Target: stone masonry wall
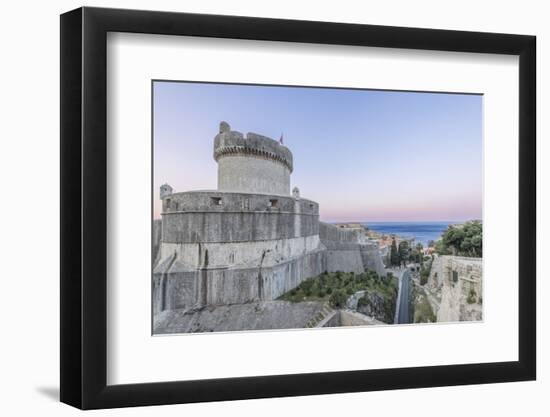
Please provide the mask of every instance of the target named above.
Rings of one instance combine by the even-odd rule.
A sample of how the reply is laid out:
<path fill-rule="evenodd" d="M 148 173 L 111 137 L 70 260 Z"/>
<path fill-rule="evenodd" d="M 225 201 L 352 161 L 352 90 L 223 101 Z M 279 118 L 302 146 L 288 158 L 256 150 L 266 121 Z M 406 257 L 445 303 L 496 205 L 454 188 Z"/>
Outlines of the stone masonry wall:
<path fill-rule="evenodd" d="M 345 241 L 329 240 L 321 241 L 319 234 L 295 238 L 258 241 L 207 243 L 179 243 L 162 242 L 159 252 L 159 262 L 154 270 L 154 312 L 170 309 L 190 309 L 202 307 L 206 305 L 219 305 L 245 303 L 261 300 L 273 300 L 300 284 L 304 280 L 326 271 L 339 271 L 360 273 L 370 268 L 380 272 L 381 259 L 375 245 L 354 243 L 359 239 L 357 233 L 353 231 L 333 232 L 333 226 L 320 223 L 320 227 L 330 232 L 322 234 L 326 237 L 341 238 Z"/>
<path fill-rule="evenodd" d="M 319 235 L 318 204 L 310 200 L 276 196 L 239 193 L 198 192 L 172 194 L 169 199 L 164 198 L 165 209 L 162 214 L 163 228 L 162 242 L 176 243 L 231 242 L 241 242 L 290 238 Z"/>
<path fill-rule="evenodd" d="M 318 249 L 320 245 L 319 237 L 315 235 L 305 237 L 259 241 L 214 243 L 162 243 L 159 253 L 161 259 L 166 259 L 175 255 L 178 262 L 187 270 L 193 270 L 203 267 L 207 253 L 208 255 L 208 268 L 250 268 L 268 265 L 274 265 L 281 262 L 298 257 Z"/>
<path fill-rule="evenodd" d="M 159 219 L 154 219 L 152 227 L 152 259 L 154 263 L 156 262 L 160 248 L 161 244 L 162 226 L 162 221 Z"/>
<path fill-rule="evenodd" d="M 465 257 L 451 256 L 444 255 L 437 258 L 433 261 L 430 277 L 428 283 L 430 290 L 439 296 L 440 302 L 439 306 L 433 306 L 437 312 L 437 322 L 470 321 L 482 320 L 482 259 Z"/>
<path fill-rule="evenodd" d="M 323 222 L 319 222 L 319 236 L 322 243 L 327 249 L 327 265 L 328 271 L 337 271 L 361 273 L 368 269 L 372 270 L 381 275 L 385 274 L 385 269 L 376 243 L 368 241 L 365 231 L 361 229 L 352 229 L 342 228 Z"/>
<path fill-rule="evenodd" d="M 154 312 L 173 309 L 192 309 L 212 305 L 240 304 L 263 300 L 273 300 L 300 284 L 305 279 L 318 275 L 326 269 L 324 250 L 316 250 L 305 255 L 269 266 L 259 266 L 251 268 L 220 268 L 187 270 L 178 262 L 169 260 L 157 267 L 153 276 L 153 296 Z"/>
<path fill-rule="evenodd" d="M 236 155 L 220 158 L 218 162 L 218 190 L 232 192 L 257 193 L 261 193 L 273 195 L 290 195 L 290 172 L 288 167 L 276 161 L 263 158 L 260 156 L 256 157 Z"/>

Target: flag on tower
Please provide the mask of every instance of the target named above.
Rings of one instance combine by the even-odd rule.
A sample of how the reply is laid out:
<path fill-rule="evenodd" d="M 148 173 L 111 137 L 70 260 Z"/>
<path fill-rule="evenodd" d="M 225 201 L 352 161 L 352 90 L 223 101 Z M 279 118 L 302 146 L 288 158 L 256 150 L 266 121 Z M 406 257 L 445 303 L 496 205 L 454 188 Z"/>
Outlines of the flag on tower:
<path fill-rule="evenodd" d="M 283 135 L 282 133 L 279 140 L 280 144 L 283 144 Z"/>

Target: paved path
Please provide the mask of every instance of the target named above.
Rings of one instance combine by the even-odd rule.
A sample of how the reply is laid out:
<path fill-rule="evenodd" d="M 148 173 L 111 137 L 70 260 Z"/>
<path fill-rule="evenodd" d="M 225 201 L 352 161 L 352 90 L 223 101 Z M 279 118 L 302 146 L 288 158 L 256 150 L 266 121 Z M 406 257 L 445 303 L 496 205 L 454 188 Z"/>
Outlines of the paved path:
<path fill-rule="evenodd" d="M 400 324 L 411 323 L 409 311 L 410 291 L 411 286 L 410 283 L 410 273 L 408 269 L 405 269 L 400 279 L 401 281 L 400 290 L 398 319 L 397 323 Z"/>
<path fill-rule="evenodd" d="M 394 320 L 394 324 L 403 324 L 410 323 L 409 305 L 411 286 L 411 276 L 408 268 L 392 268 L 385 271 L 391 273 L 398 278 L 399 282 L 398 294 L 396 302 L 396 308 Z"/>

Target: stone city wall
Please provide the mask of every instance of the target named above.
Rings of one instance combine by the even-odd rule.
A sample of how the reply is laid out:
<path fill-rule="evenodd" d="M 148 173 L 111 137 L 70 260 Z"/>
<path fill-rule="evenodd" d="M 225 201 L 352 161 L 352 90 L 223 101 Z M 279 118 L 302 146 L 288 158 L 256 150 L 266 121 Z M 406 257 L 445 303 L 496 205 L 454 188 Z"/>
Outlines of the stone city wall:
<path fill-rule="evenodd" d="M 301 256 L 305 253 L 317 250 L 320 245 L 318 234 L 304 237 L 258 241 L 219 243 L 162 243 L 159 253 L 161 259 L 169 258 L 175 254 L 178 262 L 182 264 L 186 270 L 193 270 L 204 266 L 206 253 L 208 253 L 208 268 L 250 268 L 262 265 L 274 265 L 283 261 Z"/>
<path fill-rule="evenodd" d="M 384 266 L 380 252 L 377 243 L 370 243 L 368 244 L 362 244 L 360 250 L 364 268 L 367 270 L 371 270 L 377 272 L 381 276 L 386 274 L 385 266 Z"/>
<path fill-rule="evenodd" d="M 205 191 L 193 191 L 173 193 L 163 199 L 163 213 L 178 212 L 182 211 L 193 212 L 197 211 L 220 212 L 241 211 L 245 212 L 250 211 L 264 212 L 268 211 L 289 212 L 299 212 L 305 214 L 319 215 L 319 204 L 313 201 L 303 198 L 296 198 L 289 196 L 276 196 L 269 194 L 241 193 L 235 193 L 212 190 Z"/>
<path fill-rule="evenodd" d="M 326 269 L 324 250 L 316 250 L 296 258 L 268 266 L 260 265 L 250 268 L 210 268 L 206 267 L 190 271 L 174 257 L 161 262 L 155 269 L 153 276 L 153 286 L 154 312 L 173 309 L 192 309 L 212 305 L 242 304 L 256 301 L 273 300 L 300 284 L 305 279 L 318 275 Z"/>
<path fill-rule="evenodd" d="M 161 261 L 154 270 L 154 286 L 155 312 L 176 308 L 190 309 L 211 305 L 235 304 L 263 300 L 273 300 L 297 286 L 305 279 L 316 276 L 325 271 L 354 271 L 358 273 L 364 272 L 365 266 L 359 244 L 349 250 L 328 250 L 319 240 L 318 235 L 309 237 L 260 242 L 196 244 L 163 244 L 161 250 Z M 379 257 L 377 253 L 371 253 L 374 258 Z"/>
<path fill-rule="evenodd" d="M 162 214 L 163 228 L 162 241 L 172 243 L 238 242 L 283 239 L 316 235 L 319 233 L 318 204 L 310 200 L 287 197 L 252 194 L 209 192 L 190 192 L 174 194 L 163 200 L 166 207 Z"/>
<path fill-rule="evenodd" d="M 442 266 L 443 256 L 435 256 L 432 261 L 431 266 L 430 273 L 428 278 L 427 285 L 431 290 L 436 290 L 441 288 L 443 282 L 442 277 L 443 277 L 441 268 Z"/>
<path fill-rule="evenodd" d="M 361 273 L 368 269 L 372 270 L 381 275 L 385 274 L 385 269 L 376 243 L 368 241 L 366 233 L 363 229 L 342 228 L 323 222 L 319 222 L 319 236 L 322 243 L 327 249 L 327 267 L 328 271 L 337 271 Z"/>
<path fill-rule="evenodd" d="M 305 217 L 316 221 L 303 220 L 302 214 L 273 212 L 267 213 L 249 213 L 253 217 L 247 217 L 245 213 L 235 213 L 231 211 L 242 197 L 226 194 L 226 205 L 219 210 L 231 210 L 212 213 L 185 211 L 164 213 L 162 240 L 159 250 L 158 263 L 154 270 L 154 312 L 170 309 L 191 309 L 211 305 L 237 304 L 258 301 L 273 300 L 297 286 L 305 279 L 316 276 L 325 271 L 363 272 L 368 268 L 383 274 L 383 268 L 377 247 L 374 243 L 356 243 L 364 241 L 359 230 L 339 230 L 334 226 L 318 222 L 317 205 L 306 200 L 282 199 L 282 208 L 290 202 L 293 210 L 298 203 L 298 210 L 306 212 Z M 253 206 L 264 202 L 265 196 L 248 195 Z M 200 207 L 211 193 L 199 193 L 202 198 L 195 201 L 196 206 Z M 296 216 L 300 219 L 299 232 L 296 233 Z M 277 217 L 278 221 L 266 221 Z M 191 207 L 183 205 L 186 211 Z"/>
<path fill-rule="evenodd" d="M 440 301 L 439 306 L 432 306 L 437 313 L 437 322 L 482 320 L 482 258 L 475 258 L 443 255 L 436 258 L 433 263 L 428 283 L 431 290 L 437 294 Z"/>
<path fill-rule="evenodd" d="M 359 230 L 339 228 L 333 225 L 319 221 L 319 236 L 323 244 L 327 249 L 326 256 L 327 270 L 330 272 L 339 271 L 360 273 L 365 271 L 358 243 Z"/>
<path fill-rule="evenodd" d="M 245 303 L 261 300 L 273 300 L 297 286 L 305 279 L 316 276 L 325 271 L 353 271 L 359 273 L 364 272 L 371 262 L 382 262 L 374 246 L 341 241 L 339 249 L 337 241 L 326 241 L 330 248 L 321 243 L 319 234 L 297 238 L 260 241 L 216 243 L 162 243 L 159 252 L 160 261 L 154 271 L 154 286 L 155 312 L 176 308 L 190 309 L 211 305 L 219 305 Z"/>
<path fill-rule="evenodd" d="M 298 198 L 246 193 L 227 193 L 216 191 L 202 191 L 171 194 L 163 198 L 164 210 L 162 217 L 162 239 L 159 250 L 158 262 L 154 270 L 154 295 L 156 312 L 174 308 L 191 309 L 208 305 L 219 305 L 245 303 L 261 300 L 272 300 L 300 284 L 303 280 L 317 275 L 326 270 L 325 249 L 320 243 L 318 232 L 318 204 L 312 201 Z"/>
<path fill-rule="evenodd" d="M 319 222 L 319 234 L 321 239 L 323 240 L 340 242 L 359 243 L 363 243 L 366 238 L 366 233 L 363 229 L 349 228 L 343 228 L 327 223 L 323 222 Z"/>
<path fill-rule="evenodd" d="M 161 243 L 162 225 L 162 221 L 159 219 L 154 219 L 152 226 L 152 259 L 154 263 L 156 263 L 160 249 Z"/>

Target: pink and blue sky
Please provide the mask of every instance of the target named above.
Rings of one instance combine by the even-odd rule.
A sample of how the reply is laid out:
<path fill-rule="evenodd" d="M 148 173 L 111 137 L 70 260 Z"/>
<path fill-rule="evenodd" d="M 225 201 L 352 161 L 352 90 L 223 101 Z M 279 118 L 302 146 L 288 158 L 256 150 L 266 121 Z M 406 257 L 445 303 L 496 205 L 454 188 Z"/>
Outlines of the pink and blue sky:
<path fill-rule="evenodd" d="M 217 165 L 212 156 L 213 138 L 218 132 L 220 120 L 227 121 L 234 130 L 257 133 L 277 139 L 284 134 L 284 144 L 294 153 L 294 171 L 291 176 L 291 187 L 298 186 L 303 197 L 317 201 L 320 205 L 320 216 L 323 221 L 461 221 L 482 218 L 482 95 L 337 89 L 259 86 L 155 81 L 154 86 L 154 218 L 160 217 L 159 186 L 167 181 L 176 192 L 217 188 Z"/>

